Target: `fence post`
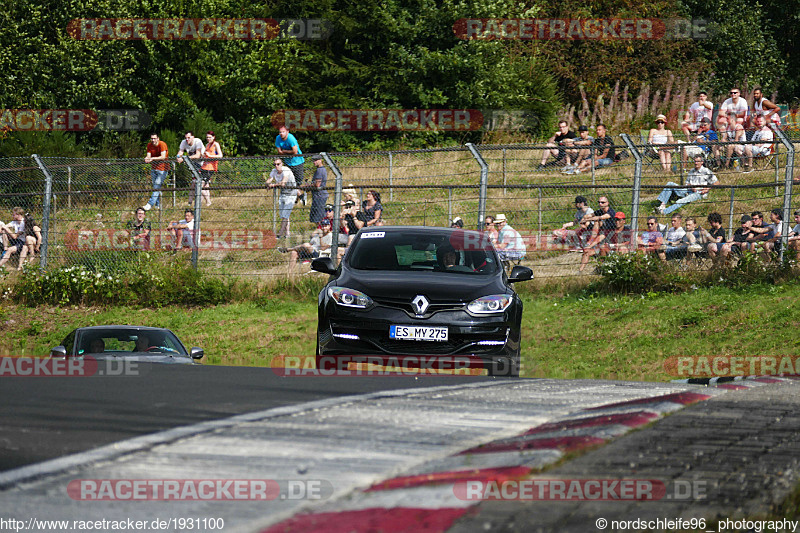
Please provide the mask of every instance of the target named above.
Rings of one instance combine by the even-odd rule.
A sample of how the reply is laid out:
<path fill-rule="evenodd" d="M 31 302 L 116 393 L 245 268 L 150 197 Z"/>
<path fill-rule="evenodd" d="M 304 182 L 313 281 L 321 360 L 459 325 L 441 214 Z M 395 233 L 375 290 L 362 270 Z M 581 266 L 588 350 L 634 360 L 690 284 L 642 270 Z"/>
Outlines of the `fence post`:
<path fill-rule="evenodd" d="M 631 245 L 634 250 L 636 246 L 636 237 L 639 227 L 638 222 L 640 197 L 642 170 L 642 155 L 627 134 L 623 133 L 620 136 L 627 147 L 635 159 L 634 178 L 632 199 L 631 212 Z"/>
<path fill-rule="evenodd" d="M 390 201 L 393 200 L 393 156 L 391 151 L 389 151 L 389 176 L 390 194 L 390 198 L 389 196 Z"/>
<path fill-rule="evenodd" d="M 40 250 L 40 266 L 44 269 L 47 265 L 49 237 L 51 196 L 52 192 L 53 178 L 48 169 L 37 154 L 33 154 L 32 157 L 46 178 L 45 183 L 45 188 L 43 202 L 42 227 L 42 242 Z"/>
<path fill-rule="evenodd" d="M 542 196 L 542 187 L 538 187 L 538 235 L 541 236 L 542 232 L 542 211 L 543 213 L 542 204 L 543 201 Z"/>
<path fill-rule="evenodd" d="M 332 227 L 331 258 L 336 265 L 338 261 L 338 241 L 341 210 L 342 185 L 343 181 L 341 171 L 328 154 L 327 152 L 321 152 L 320 154 L 335 176 L 334 202 L 333 200 L 334 213 Z M 390 198 L 391 196 L 391 188 L 390 190 Z M 391 162 L 391 153 L 390 160 Z"/>
<path fill-rule="evenodd" d="M 782 243 L 780 255 L 780 260 L 783 260 L 784 251 L 788 244 L 789 223 L 791 214 L 791 202 L 793 183 L 794 151 L 794 146 L 781 129 L 774 124 L 770 124 L 773 131 L 787 150 L 787 164 L 785 168 L 785 178 L 783 208 L 783 222 L 781 240 Z M 777 175 L 777 162 L 779 158 L 777 154 L 775 158 L 776 164 L 776 177 Z"/>
<path fill-rule="evenodd" d="M 733 237 L 734 204 L 735 196 L 735 188 L 731 186 L 731 190 L 729 206 L 729 223 L 728 225 L 729 229 L 727 239 L 727 241 L 732 241 Z"/>
<path fill-rule="evenodd" d="M 68 203 L 67 207 L 71 209 L 71 179 L 72 175 L 71 166 L 67 166 L 67 195 Z"/>
<path fill-rule="evenodd" d="M 200 231 L 201 221 L 201 202 L 202 179 L 194 163 L 189 159 L 188 155 L 183 156 L 187 166 L 195 180 L 194 225 L 194 244 L 191 257 L 192 266 L 196 271 L 198 260 L 198 251 Z M 178 245 L 182 244 L 179 241 Z"/>
<path fill-rule="evenodd" d="M 447 187 L 448 193 L 448 226 L 450 225 L 453 219 L 453 213 L 452 209 L 453 205 L 452 194 L 452 187 Z"/>
<path fill-rule="evenodd" d="M 480 231 L 483 229 L 486 207 L 488 180 L 488 166 L 480 153 L 472 143 L 466 143 L 466 147 L 471 153 L 481 168 L 480 173 L 479 196 L 478 219 L 477 230 Z"/>
<path fill-rule="evenodd" d="M 507 185 L 506 166 L 506 148 L 502 148 L 502 162 L 503 184 L 504 188 L 503 192 L 504 196 L 507 194 L 506 185 Z"/>

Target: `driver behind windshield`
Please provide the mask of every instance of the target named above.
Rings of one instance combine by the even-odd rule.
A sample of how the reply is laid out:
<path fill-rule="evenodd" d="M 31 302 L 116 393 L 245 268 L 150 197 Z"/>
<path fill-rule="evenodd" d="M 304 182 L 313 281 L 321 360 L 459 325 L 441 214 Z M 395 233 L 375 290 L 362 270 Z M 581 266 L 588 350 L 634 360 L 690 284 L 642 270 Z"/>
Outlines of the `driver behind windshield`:
<path fill-rule="evenodd" d="M 151 345 L 149 337 L 146 335 L 141 335 L 137 337 L 135 349 L 134 351 L 139 352 L 146 352 Z"/>

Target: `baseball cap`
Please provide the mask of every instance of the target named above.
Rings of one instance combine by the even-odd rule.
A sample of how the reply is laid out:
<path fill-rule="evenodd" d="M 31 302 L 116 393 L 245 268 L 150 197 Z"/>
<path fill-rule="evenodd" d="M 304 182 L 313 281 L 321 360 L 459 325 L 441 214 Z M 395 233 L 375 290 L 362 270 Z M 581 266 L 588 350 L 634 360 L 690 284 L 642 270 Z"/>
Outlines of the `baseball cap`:
<path fill-rule="evenodd" d="M 322 160 L 323 158 L 321 155 L 317 154 L 316 154 L 311 157 L 312 161 Z"/>
<path fill-rule="evenodd" d="M 623 212 L 619 211 L 617 211 L 614 216 L 615 216 L 616 219 L 625 219 L 626 217 L 626 216 Z"/>
<path fill-rule="evenodd" d="M 463 228 L 463 221 L 460 217 L 456 217 L 452 219 L 451 223 L 451 227 L 456 226 L 460 228 Z"/>
<path fill-rule="evenodd" d="M 743 215 L 740 220 L 740 223 L 744 223 L 748 221 L 751 221 L 752 219 L 750 215 Z"/>
<path fill-rule="evenodd" d="M 588 131 L 588 127 L 585 125 L 581 125 L 578 129 L 579 133 L 581 131 Z"/>
<path fill-rule="evenodd" d="M 331 204 L 326 204 L 325 206 L 325 210 L 328 211 L 332 211 L 334 210 L 334 206 Z"/>

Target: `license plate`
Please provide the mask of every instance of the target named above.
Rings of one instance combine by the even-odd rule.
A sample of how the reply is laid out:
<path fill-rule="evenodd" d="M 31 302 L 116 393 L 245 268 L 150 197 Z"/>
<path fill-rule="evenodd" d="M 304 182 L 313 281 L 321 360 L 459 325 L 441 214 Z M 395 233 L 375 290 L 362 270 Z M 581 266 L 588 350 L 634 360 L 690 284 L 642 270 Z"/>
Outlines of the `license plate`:
<path fill-rule="evenodd" d="M 390 328 L 390 338 L 400 340 L 436 341 L 448 341 L 448 327 L 403 326 L 399 325 L 392 325 Z"/>

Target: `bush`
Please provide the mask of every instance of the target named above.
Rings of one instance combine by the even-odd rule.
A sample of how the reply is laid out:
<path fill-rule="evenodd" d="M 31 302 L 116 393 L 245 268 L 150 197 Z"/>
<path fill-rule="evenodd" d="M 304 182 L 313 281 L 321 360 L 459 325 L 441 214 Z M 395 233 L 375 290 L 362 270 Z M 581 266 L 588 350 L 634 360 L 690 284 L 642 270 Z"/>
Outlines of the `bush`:
<path fill-rule="evenodd" d="M 197 271 L 187 264 L 174 262 L 166 264 L 157 263 L 150 254 L 140 253 L 122 269 L 119 264 L 89 261 L 92 267 L 82 264 L 46 271 L 35 269 L 26 270 L 18 279 L 15 286 L 4 293 L 4 297 L 29 305 L 37 305 L 43 303 L 54 305 L 127 305 L 147 307 L 159 307 L 171 304 L 191 306 L 214 305 L 229 302 L 231 298 L 233 282 L 228 283 Z"/>
<path fill-rule="evenodd" d="M 632 254 L 613 254 L 603 259 L 598 266 L 599 272 L 603 279 L 602 285 L 609 290 L 632 293 L 649 292 L 673 292 L 685 289 L 689 281 L 677 271 L 677 266 L 670 262 L 663 262 L 652 254 L 630 253 Z"/>

